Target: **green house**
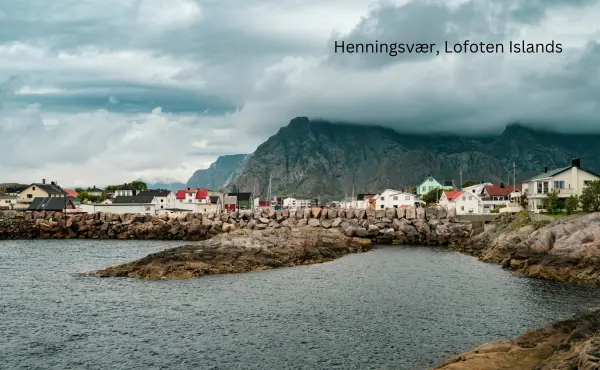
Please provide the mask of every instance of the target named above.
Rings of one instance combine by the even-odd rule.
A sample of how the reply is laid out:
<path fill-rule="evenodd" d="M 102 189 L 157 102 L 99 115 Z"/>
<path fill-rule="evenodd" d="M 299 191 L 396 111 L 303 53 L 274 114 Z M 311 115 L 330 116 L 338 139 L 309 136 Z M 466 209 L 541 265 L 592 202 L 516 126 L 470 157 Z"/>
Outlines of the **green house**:
<path fill-rule="evenodd" d="M 454 185 L 452 181 L 444 181 L 444 184 L 443 184 L 436 180 L 433 176 L 429 175 L 422 183 L 417 186 L 417 194 L 419 199 L 421 199 L 423 195 L 427 194 L 430 191 L 435 189 L 450 190 L 454 190 Z"/>

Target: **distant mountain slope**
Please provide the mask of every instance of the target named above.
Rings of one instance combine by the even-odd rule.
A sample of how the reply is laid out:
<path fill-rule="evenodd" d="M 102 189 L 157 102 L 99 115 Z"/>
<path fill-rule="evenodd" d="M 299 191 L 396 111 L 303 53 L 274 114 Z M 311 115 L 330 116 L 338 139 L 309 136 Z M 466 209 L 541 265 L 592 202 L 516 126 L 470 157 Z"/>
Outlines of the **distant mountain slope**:
<path fill-rule="evenodd" d="M 246 154 L 237 154 L 235 155 L 229 155 L 221 156 L 207 169 L 197 170 L 187 182 L 186 187 L 195 188 L 201 187 L 211 189 L 219 189 L 230 183 L 233 178 L 235 178 L 238 172 L 245 162 L 244 162 L 247 156 Z"/>
<path fill-rule="evenodd" d="M 383 127 L 337 124 L 300 117 L 293 120 L 265 142 L 244 163 L 233 180 L 226 187 L 231 190 L 234 186 L 247 191 L 255 189 L 264 196 L 267 192 L 270 175 L 272 179 L 272 193 L 285 196 L 290 195 L 301 197 L 320 196 L 324 199 L 338 199 L 351 192 L 354 186 L 355 193 L 418 185 L 430 173 L 440 180 L 455 180 L 458 184 L 461 168 L 463 173 L 463 180 L 469 179 L 494 182 L 507 181 L 513 182 L 513 160 L 517 165 L 517 180 L 521 181 L 525 178 L 542 171 L 544 167 L 553 168 L 568 165 L 573 157 L 580 157 L 582 166 L 600 172 L 600 135 L 568 135 L 545 131 L 536 130 L 520 124 L 509 124 L 501 135 L 494 137 L 471 137 L 452 135 L 433 135 L 403 134 Z"/>
<path fill-rule="evenodd" d="M 172 191 L 184 189 L 186 188 L 186 184 L 178 182 L 158 182 L 154 183 L 147 183 L 148 188 L 151 189 L 161 189 L 174 190 Z"/>

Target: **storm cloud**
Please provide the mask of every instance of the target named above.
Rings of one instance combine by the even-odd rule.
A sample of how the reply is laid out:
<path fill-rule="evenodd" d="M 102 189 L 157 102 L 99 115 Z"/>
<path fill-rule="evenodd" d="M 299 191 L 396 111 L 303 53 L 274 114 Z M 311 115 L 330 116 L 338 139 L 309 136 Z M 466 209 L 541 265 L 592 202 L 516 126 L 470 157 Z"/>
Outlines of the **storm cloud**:
<path fill-rule="evenodd" d="M 185 181 L 198 168 L 206 168 L 218 155 L 251 151 L 295 116 L 316 117 L 331 120 L 382 125 L 402 130 L 472 134 L 497 131 L 513 120 L 569 131 L 598 130 L 600 79 L 597 65 L 600 60 L 599 0 L 457 0 L 453 1 L 293 0 L 143 0 L 53 0 L 0 1 L 0 182 L 28 182 L 48 178 L 70 185 L 121 183 L 138 177 L 150 181 Z M 441 50 L 444 42 L 459 43 L 466 40 L 508 44 L 510 40 L 537 43 L 558 42 L 564 46 L 561 54 L 417 54 L 387 55 L 334 53 L 334 42 L 367 43 L 375 41 L 389 43 L 436 43 Z"/>

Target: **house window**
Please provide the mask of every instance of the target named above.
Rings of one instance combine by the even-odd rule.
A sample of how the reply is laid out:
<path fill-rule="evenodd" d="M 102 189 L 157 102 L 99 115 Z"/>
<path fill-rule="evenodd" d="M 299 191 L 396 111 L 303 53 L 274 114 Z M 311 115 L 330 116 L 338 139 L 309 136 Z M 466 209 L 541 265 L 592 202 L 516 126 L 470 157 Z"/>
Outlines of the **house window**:
<path fill-rule="evenodd" d="M 426 186 L 422 186 L 422 192 L 426 192 L 427 191 L 427 187 Z"/>
<path fill-rule="evenodd" d="M 35 185 L 33 188 L 32 186 L 32 190 L 35 191 L 36 189 Z"/>
<path fill-rule="evenodd" d="M 461 206 L 461 210 L 464 211 L 464 206 Z"/>
<path fill-rule="evenodd" d="M 164 209 L 164 206 L 161 205 L 161 209 Z"/>
<path fill-rule="evenodd" d="M 32 199 L 32 194 L 27 194 L 27 198 L 30 199 Z"/>
<path fill-rule="evenodd" d="M 398 206 L 396 205 L 394 205 L 393 208 L 398 208 Z"/>
<path fill-rule="evenodd" d="M 543 193 L 546 194 L 548 193 L 549 186 L 549 182 L 548 181 L 544 181 L 543 184 Z"/>
<path fill-rule="evenodd" d="M 380 200 L 383 201 L 384 201 L 384 197 L 381 197 Z"/>
<path fill-rule="evenodd" d="M 472 192 L 475 193 L 475 189 L 472 189 Z"/>
<path fill-rule="evenodd" d="M 555 189 L 564 189 L 564 181 L 554 181 L 553 185 Z"/>
<path fill-rule="evenodd" d="M 150 207 L 145 207 L 145 211 L 148 212 L 150 211 Z"/>
<path fill-rule="evenodd" d="M 409 196 L 405 196 L 405 200 L 409 200 L 412 198 Z"/>
<path fill-rule="evenodd" d="M 537 182 L 537 193 L 540 194 L 543 192 L 542 188 L 542 184 L 541 182 Z"/>
<path fill-rule="evenodd" d="M 380 208 L 383 209 L 384 209 L 384 205 L 381 205 Z"/>
<path fill-rule="evenodd" d="M 587 186 L 591 180 L 585 180 L 584 182 L 584 186 Z"/>
<path fill-rule="evenodd" d="M 191 203 L 192 201 L 192 199 L 189 199 L 188 202 Z"/>
<path fill-rule="evenodd" d="M 164 202 L 164 199 L 161 199 L 161 203 Z"/>
<path fill-rule="evenodd" d="M 393 200 L 398 200 L 398 196 L 393 196 Z"/>

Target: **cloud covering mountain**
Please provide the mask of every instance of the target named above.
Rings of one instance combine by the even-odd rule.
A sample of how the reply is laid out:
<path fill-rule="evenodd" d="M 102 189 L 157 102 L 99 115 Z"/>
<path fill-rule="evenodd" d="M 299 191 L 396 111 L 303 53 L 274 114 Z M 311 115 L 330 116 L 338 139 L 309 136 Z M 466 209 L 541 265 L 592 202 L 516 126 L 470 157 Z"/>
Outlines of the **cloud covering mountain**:
<path fill-rule="evenodd" d="M 197 0 L 14 1 L 0 0 L 0 142 L 0 181 L 32 182 L 46 176 L 71 185 L 114 183 L 140 178 L 150 181 L 185 181 L 197 168 L 206 168 L 219 155 L 252 151 L 294 116 L 318 117 L 329 120 L 382 125 L 403 130 L 479 132 L 499 131 L 511 120 L 576 132 L 597 129 L 600 49 L 597 20 L 600 15 L 599 0 L 465 0 L 461 1 L 285 0 L 205 1 Z M 334 41 L 357 42 L 452 43 L 467 40 L 490 42 L 517 40 L 563 43 L 562 54 L 430 54 L 376 55 L 334 54 Z"/>

